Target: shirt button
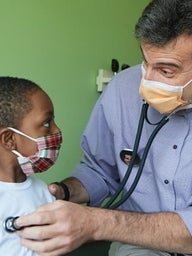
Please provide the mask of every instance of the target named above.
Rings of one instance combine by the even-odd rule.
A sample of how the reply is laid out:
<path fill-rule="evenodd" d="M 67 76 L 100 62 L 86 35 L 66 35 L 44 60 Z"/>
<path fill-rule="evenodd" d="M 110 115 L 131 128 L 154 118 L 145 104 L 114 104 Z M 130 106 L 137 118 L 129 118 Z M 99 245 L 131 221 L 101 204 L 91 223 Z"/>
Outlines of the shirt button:
<path fill-rule="evenodd" d="M 169 180 L 165 179 L 167 180 L 164 180 L 164 182 L 165 184 L 169 184 Z"/>
<path fill-rule="evenodd" d="M 173 149 L 177 149 L 177 145 L 173 145 Z"/>

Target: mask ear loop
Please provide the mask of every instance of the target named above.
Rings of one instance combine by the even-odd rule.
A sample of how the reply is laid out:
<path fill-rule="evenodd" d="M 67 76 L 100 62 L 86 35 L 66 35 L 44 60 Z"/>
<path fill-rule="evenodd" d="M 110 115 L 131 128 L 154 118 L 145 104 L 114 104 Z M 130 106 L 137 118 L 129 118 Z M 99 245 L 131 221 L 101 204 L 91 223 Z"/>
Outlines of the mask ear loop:
<path fill-rule="evenodd" d="M 13 131 L 18 134 L 23 136 L 35 142 L 36 142 L 38 141 L 34 138 L 16 129 L 11 127 L 8 127 L 8 129 Z M 13 150 L 12 151 L 13 153 L 19 157 L 23 157 L 23 155 L 18 152 L 19 151 Z"/>
<path fill-rule="evenodd" d="M 14 150 L 12 150 L 13 153 L 19 157 L 23 157 L 23 155 L 21 155 L 18 151 Z"/>
<path fill-rule="evenodd" d="M 18 134 L 23 136 L 35 142 L 37 142 L 37 139 L 34 138 L 16 129 L 11 127 L 8 127 L 8 129 L 13 131 Z"/>
<path fill-rule="evenodd" d="M 183 87 L 184 88 L 188 86 L 192 81 L 192 79 L 186 83 Z"/>
<path fill-rule="evenodd" d="M 190 101 L 189 99 L 187 103 L 182 105 L 183 106 L 180 106 L 182 110 L 182 107 L 184 107 L 188 105 L 192 104 L 192 99 L 190 99 Z M 192 81 L 192 78 L 190 81 L 186 83 L 183 87 L 183 91 L 184 89 L 184 88 L 188 86 Z"/>

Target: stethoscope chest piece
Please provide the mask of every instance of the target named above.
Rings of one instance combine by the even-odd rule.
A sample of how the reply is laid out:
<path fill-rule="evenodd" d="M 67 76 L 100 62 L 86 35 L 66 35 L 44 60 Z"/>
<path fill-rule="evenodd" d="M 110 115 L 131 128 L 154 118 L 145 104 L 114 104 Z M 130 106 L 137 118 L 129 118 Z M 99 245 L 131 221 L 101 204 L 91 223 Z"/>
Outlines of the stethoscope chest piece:
<path fill-rule="evenodd" d="M 121 149 L 120 156 L 121 160 L 126 164 L 128 165 L 130 162 L 132 157 L 133 151 L 134 150 L 128 149 L 123 149 L 122 151 Z M 140 161 L 140 157 L 137 155 L 139 154 L 137 154 L 134 161 L 134 165 L 138 165 Z"/>
<path fill-rule="evenodd" d="M 15 220 L 20 217 L 18 216 L 14 217 L 10 217 L 6 218 L 3 224 L 5 231 L 9 232 L 10 233 L 14 232 L 21 229 L 21 228 L 16 226 L 15 224 Z"/>

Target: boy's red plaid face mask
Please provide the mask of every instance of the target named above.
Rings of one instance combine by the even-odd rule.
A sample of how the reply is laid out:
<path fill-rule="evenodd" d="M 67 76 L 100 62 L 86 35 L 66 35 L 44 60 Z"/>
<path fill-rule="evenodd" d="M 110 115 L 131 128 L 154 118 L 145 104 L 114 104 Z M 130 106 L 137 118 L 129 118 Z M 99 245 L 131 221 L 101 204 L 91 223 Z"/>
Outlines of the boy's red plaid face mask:
<path fill-rule="evenodd" d="M 59 132 L 49 135 L 43 136 L 36 138 L 31 137 L 14 128 L 10 127 L 9 128 L 9 129 L 19 134 L 28 138 L 37 143 L 38 151 L 35 155 L 33 155 L 26 157 L 22 156 L 18 151 L 14 150 L 12 152 L 18 156 L 18 161 L 20 166 L 25 174 L 28 175 L 35 173 L 42 172 L 48 170 L 56 161 L 59 154 L 59 150 L 62 142 L 62 136 L 61 132 Z"/>

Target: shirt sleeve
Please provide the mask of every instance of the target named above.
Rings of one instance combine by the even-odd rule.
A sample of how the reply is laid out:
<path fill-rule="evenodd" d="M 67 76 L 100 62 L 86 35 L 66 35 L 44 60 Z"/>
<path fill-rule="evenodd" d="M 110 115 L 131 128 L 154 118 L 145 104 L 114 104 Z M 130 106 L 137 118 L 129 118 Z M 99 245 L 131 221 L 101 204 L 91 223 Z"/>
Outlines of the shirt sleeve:
<path fill-rule="evenodd" d="M 139 122 L 135 116 L 139 116 L 142 100 L 139 96 L 139 92 L 138 88 L 140 83 L 141 75 L 141 70 L 140 65 L 135 67 L 131 67 L 120 72 L 115 76 L 113 78 L 99 98 L 93 110 L 81 140 L 81 146 L 84 156 L 79 164 L 75 169 L 72 175 L 81 181 L 89 193 L 91 205 L 96 206 L 100 205 L 105 198 L 114 194 L 119 186 L 121 173 L 119 167 L 119 162 L 121 162 L 119 155 L 121 148 L 125 145 L 122 145 L 123 130 L 126 130 L 129 134 L 129 138 L 133 138 L 130 134 L 130 129 L 127 128 L 130 121 L 128 120 L 129 116 L 134 117 L 132 124 Z M 134 109 L 132 107 L 132 103 L 134 100 L 138 103 Z M 128 166 L 124 166 L 123 175 Z M 126 109 L 126 112 L 121 110 Z"/>
<path fill-rule="evenodd" d="M 192 216 L 192 206 L 189 207 L 182 210 L 177 210 L 176 213 L 180 216 L 187 228 L 190 234 L 192 235 L 192 220 L 191 222 Z"/>

